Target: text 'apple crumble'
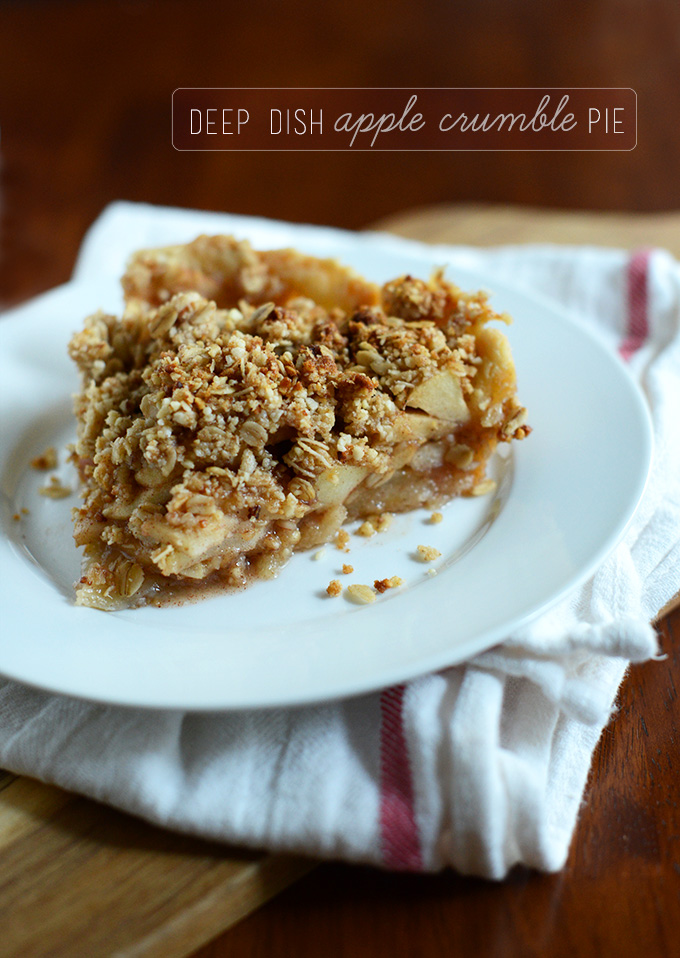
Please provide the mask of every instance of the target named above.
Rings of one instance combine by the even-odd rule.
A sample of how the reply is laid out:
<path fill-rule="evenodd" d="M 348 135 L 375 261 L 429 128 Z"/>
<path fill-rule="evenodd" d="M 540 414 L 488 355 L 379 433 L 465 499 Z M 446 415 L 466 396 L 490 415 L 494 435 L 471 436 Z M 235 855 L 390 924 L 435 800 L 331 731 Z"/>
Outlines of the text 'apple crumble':
<path fill-rule="evenodd" d="M 496 444 L 527 436 L 526 411 L 516 397 L 515 370 L 506 337 L 488 321 L 508 318 L 494 313 L 483 293 L 466 294 L 437 272 L 427 281 L 403 275 L 380 288 L 333 261 L 313 258 L 291 250 L 255 252 L 248 243 L 222 236 L 202 237 L 187 245 L 140 252 L 133 257 L 122 280 L 126 306 L 121 318 L 99 312 L 89 317 L 68 348 L 84 379 L 76 400 L 77 440 L 73 455 L 83 485 L 83 505 L 75 511 L 75 541 L 85 548 L 84 573 L 76 588 L 78 604 L 104 609 L 159 601 L 191 584 L 226 587 L 274 576 L 294 551 L 316 547 L 334 538 L 345 521 L 440 505 L 453 496 L 476 494 L 485 481 L 485 467 Z"/>

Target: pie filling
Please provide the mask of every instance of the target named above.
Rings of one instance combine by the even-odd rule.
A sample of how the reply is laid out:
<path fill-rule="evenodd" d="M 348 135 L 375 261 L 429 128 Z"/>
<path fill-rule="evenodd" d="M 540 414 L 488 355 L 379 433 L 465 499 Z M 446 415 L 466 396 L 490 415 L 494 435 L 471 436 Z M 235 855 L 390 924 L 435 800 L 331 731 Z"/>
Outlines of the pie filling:
<path fill-rule="evenodd" d="M 439 505 L 453 497 L 481 491 L 487 462 L 497 444 L 527 436 L 526 411 L 517 400 L 514 365 L 506 337 L 488 321 L 508 318 L 494 313 L 483 293 L 465 294 L 436 272 L 428 282 L 405 275 L 379 288 L 334 261 L 316 259 L 291 250 L 260 252 L 230 237 L 200 237 L 191 244 L 137 253 L 123 278 L 126 306 L 121 319 L 98 311 L 73 338 L 68 350 L 82 373 L 83 386 L 75 405 L 79 433 L 73 455 L 83 486 L 83 505 L 75 511 L 75 541 L 85 548 L 83 576 L 76 587 L 76 603 L 105 610 L 159 600 L 193 584 L 227 587 L 274 576 L 293 553 L 331 540 L 346 520 Z"/>

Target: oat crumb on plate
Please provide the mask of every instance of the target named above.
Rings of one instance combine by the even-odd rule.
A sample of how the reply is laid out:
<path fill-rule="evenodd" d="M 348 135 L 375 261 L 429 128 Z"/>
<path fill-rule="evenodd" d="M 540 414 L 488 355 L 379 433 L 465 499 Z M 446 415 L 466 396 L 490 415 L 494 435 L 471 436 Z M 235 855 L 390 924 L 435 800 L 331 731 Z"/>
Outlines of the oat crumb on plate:
<path fill-rule="evenodd" d="M 350 574 L 354 571 L 354 567 L 351 565 L 347 564 L 343 564 L 342 569 L 342 573 L 346 575 Z"/>
<path fill-rule="evenodd" d="M 40 488 L 39 491 L 40 495 L 54 499 L 61 499 L 69 496 L 73 493 L 70 487 L 62 485 L 60 481 L 56 476 L 51 476 L 49 485 Z"/>
<path fill-rule="evenodd" d="M 56 468 L 58 464 L 57 453 L 55 447 L 50 446 L 40 455 L 31 460 L 31 468 L 38 470 L 48 470 Z"/>
<path fill-rule="evenodd" d="M 431 515 L 429 520 L 430 524 L 440 524 L 443 520 L 443 516 L 441 512 L 433 512 Z"/>
<path fill-rule="evenodd" d="M 398 587 L 403 585 L 403 581 L 400 577 L 395 575 L 389 578 L 379 579 L 374 580 L 374 587 L 378 593 L 382 594 L 389 589 Z"/>
<path fill-rule="evenodd" d="M 340 529 L 337 534 L 336 538 L 336 542 L 337 548 L 343 551 L 349 551 L 347 547 L 350 539 L 349 533 L 344 529 Z"/>
<path fill-rule="evenodd" d="M 328 595 L 332 597 L 336 597 L 340 595 L 342 591 L 342 586 L 339 580 L 335 579 L 330 581 L 327 587 L 326 591 Z"/>
<path fill-rule="evenodd" d="M 432 562 L 441 556 L 441 552 L 432 546 L 418 545 L 417 547 L 418 557 L 421 562 Z"/>
<path fill-rule="evenodd" d="M 378 516 L 370 518 L 372 523 L 377 532 L 382 532 L 389 528 L 392 523 L 393 519 L 392 513 L 387 512 Z"/>
<path fill-rule="evenodd" d="M 351 584 L 345 591 L 346 597 L 351 601 L 357 604 L 368 604 L 373 603 L 376 599 L 376 592 L 370 586 L 363 584 Z"/>
<path fill-rule="evenodd" d="M 372 522 L 367 520 L 361 524 L 357 530 L 357 535 L 364 537 L 370 537 L 376 534 L 376 529 Z"/>
<path fill-rule="evenodd" d="M 473 487 L 469 493 L 473 496 L 482 496 L 487 495 L 495 491 L 497 485 L 494 479 L 486 479 Z"/>

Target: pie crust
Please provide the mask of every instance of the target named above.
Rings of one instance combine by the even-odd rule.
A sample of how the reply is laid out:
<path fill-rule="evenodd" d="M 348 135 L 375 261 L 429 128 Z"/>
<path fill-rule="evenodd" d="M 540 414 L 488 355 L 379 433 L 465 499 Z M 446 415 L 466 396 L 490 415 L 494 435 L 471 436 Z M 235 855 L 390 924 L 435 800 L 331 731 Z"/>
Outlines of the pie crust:
<path fill-rule="evenodd" d="M 75 541 L 85 548 L 83 575 L 76 587 L 76 603 L 106 610 L 181 596 L 191 586 L 224 588 L 274 576 L 295 550 L 314 548 L 334 538 L 346 520 L 439 505 L 452 497 L 485 491 L 486 464 L 497 443 L 524 438 L 530 431 L 516 393 L 515 371 L 507 338 L 488 321 L 509 319 L 492 311 L 484 293 L 466 294 L 437 272 L 427 282 L 404 275 L 379 288 L 344 266 L 289 250 L 256 252 L 248 243 L 223 236 L 200 237 L 188 245 L 139 252 L 132 259 L 122 281 L 126 305 L 121 319 L 98 311 L 68 345 L 84 383 L 75 403 L 78 432 L 73 454 L 83 486 L 83 505 L 75 511 Z"/>

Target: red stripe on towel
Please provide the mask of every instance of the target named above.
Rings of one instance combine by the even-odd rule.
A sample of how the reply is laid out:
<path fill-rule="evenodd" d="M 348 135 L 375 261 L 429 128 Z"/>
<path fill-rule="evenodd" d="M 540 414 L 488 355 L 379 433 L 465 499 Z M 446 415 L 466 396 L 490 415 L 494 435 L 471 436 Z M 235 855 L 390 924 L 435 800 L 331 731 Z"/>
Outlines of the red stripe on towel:
<path fill-rule="evenodd" d="M 629 361 L 634 354 L 645 342 L 649 334 L 649 320 L 648 267 L 651 250 L 641 250 L 633 253 L 629 261 L 627 271 L 627 331 L 626 336 L 619 348 L 620 355 L 625 361 Z"/>
<path fill-rule="evenodd" d="M 381 696 L 381 728 L 380 751 L 381 775 L 380 820 L 383 860 L 388 868 L 413 871 L 422 870 L 422 858 L 415 815 L 412 776 L 403 724 L 403 706 L 405 687 L 401 685 L 382 691 Z"/>

